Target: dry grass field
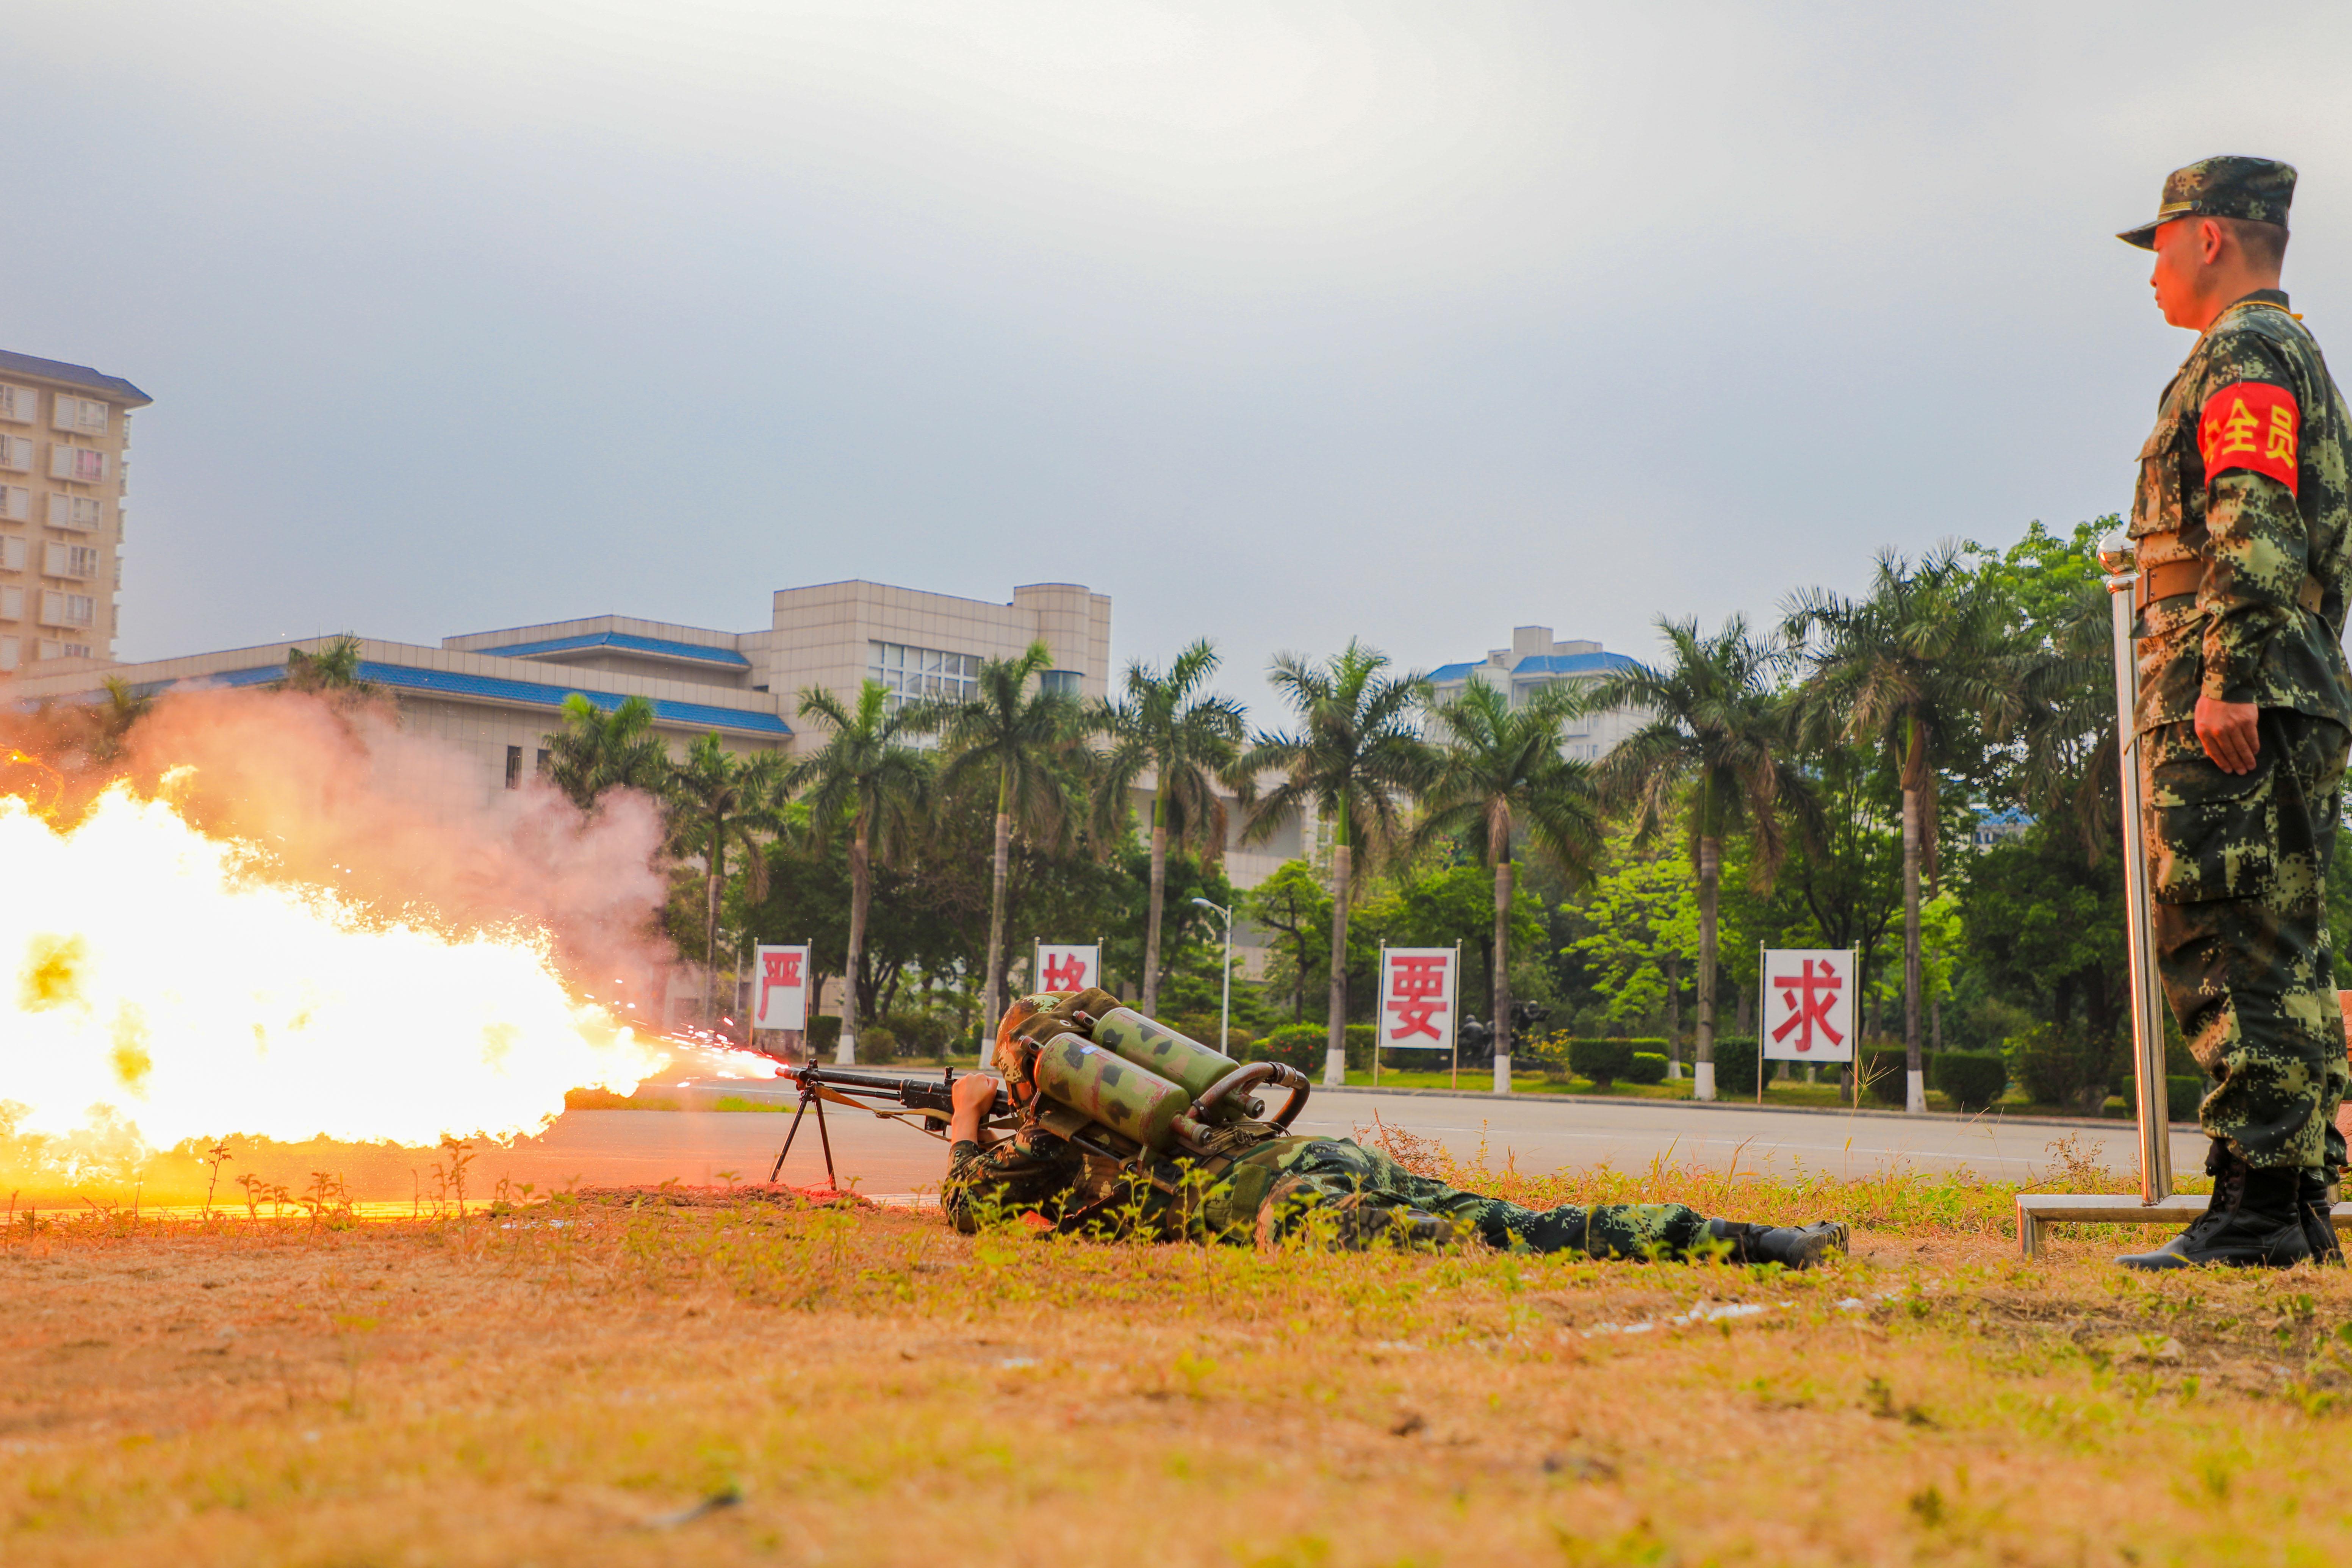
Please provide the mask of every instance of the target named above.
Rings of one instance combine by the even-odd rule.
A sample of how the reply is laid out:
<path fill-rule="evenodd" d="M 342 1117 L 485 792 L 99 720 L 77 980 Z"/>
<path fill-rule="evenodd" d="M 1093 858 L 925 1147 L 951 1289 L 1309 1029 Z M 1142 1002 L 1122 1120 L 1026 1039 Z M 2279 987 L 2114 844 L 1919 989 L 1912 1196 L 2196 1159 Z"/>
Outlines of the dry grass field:
<path fill-rule="evenodd" d="M 580 1193 L 500 1211 L 376 1222 L 325 1205 L 286 1216 L 14 1215 L 0 1247 L 0 1562 L 48 1564 L 986 1563 L 1298 1565 L 1531 1563 L 2320 1563 L 2352 1551 L 2345 1397 L 2352 1389 L 2352 1283 L 2342 1271 L 2128 1278 L 2105 1261 L 2126 1236 L 2061 1232 L 2047 1261 L 2021 1265 L 2006 1230 L 2011 1188 L 1933 1177 L 1855 1184 L 1657 1171 L 1486 1179 L 1535 1199 L 1675 1194 L 1741 1218 L 1846 1213 L 1862 1226 L 1849 1263 L 1814 1275 L 1521 1257 L 1273 1254 L 951 1235 L 931 1215 L 765 1191 Z"/>

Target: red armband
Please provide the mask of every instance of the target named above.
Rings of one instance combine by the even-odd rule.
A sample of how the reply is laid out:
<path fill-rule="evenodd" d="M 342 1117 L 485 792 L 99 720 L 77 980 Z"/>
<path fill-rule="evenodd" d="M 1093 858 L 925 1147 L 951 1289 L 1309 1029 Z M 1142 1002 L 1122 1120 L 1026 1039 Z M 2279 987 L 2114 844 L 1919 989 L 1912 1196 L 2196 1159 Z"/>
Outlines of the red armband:
<path fill-rule="evenodd" d="M 2293 394 L 2282 385 L 2256 381 L 2240 381 L 2218 390 L 2206 400 L 2199 423 L 2199 442 L 2208 481 L 2231 469 L 2244 469 L 2273 478 L 2296 493 L 2300 410 Z"/>

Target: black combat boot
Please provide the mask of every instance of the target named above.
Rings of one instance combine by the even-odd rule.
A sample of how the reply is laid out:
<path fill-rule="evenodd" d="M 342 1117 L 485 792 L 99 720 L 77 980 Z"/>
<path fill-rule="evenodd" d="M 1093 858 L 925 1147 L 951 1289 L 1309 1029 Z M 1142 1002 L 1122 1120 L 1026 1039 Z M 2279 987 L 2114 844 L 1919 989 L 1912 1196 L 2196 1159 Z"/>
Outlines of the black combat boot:
<path fill-rule="evenodd" d="M 2117 1262 L 2127 1268 L 2147 1270 L 2175 1269 L 2199 1265 L 2286 1268 L 2314 1256 L 2299 1195 L 2303 1173 L 2292 1166 L 2253 1170 L 2221 1139 L 2212 1140 L 2206 1168 L 2216 1181 L 2207 1211 L 2157 1251 L 2119 1257 Z"/>
<path fill-rule="evenodd" d="M 1728 1261 L 1743 1264 L 1777 1263 L 1795 1270 L 1811 1268 L 1832 1253 L 1843 1255 L 1848 1250 L 1850 1229 L 1843 1222 L 1829 1221 L 1792 1227 L 1713 1219 L 1706 1222 L 1708 1238 L 1730 1243 Z"/>
<path fill-rule="evenodd" d="M 2297 1200 L 2299 1216 L 2313 1259 L 2322 1265 L 2344 1266 L 2346 1260 L 2332 1221 L 2332 1207 L 2325 1170 L 2306 1168 L 2299 1172 Z"/>

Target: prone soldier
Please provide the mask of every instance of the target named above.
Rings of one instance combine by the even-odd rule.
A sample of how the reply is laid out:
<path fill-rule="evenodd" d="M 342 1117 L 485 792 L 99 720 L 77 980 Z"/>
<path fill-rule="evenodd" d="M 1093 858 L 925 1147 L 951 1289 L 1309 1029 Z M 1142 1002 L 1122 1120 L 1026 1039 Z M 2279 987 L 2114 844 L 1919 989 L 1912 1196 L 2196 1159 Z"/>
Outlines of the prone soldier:
<path fill-rule="evenodd" d="M 990 1213 L 1032 1215 L 1060 1232 L 1270 1247 L 1297 1237 L 1346 1248 L 1446 1246 L 1466 1236 L 1497 1248 L 1645 1259 L 1722 1257 L 1731 1261 L 1808 1268 L 1847 1247 L 1848 1228 L 1837 1221 L 1790 1227 L 1709 1218 L 1681 1204 L 1566 1205 L 1538 1212 L 1409 1172 L 1385 1152 L 1348 1140 L 1288 1134 L 1284 1126 L 1247 1115 L 1190 1127 L 1187 1145 L 1159 1153 L 1147 1142 L 1132 1152 L 1089 1148 L 1040 1084 L 1095 1048 L 1074 1041 L 1114 1040 L 1129 1051 L 1109 1072 L 1133 1068 L 1134 1044 L 1232 1068 L 1236 1064 L 1124 1008 L 1106 991 L 1024 996 L 1006 1010 L 997 1035 L 993 1060 L 1020 1114 L 1017 1131 L 999 1138 L 984 1130 L 998 1086 L 981 1074 L 955 1080 L 944 1208 L 959 1229 L 973 1231 Z"/>
<path fill-rule="evenodd" d="M 2156 428 L 2143 447 L 2130 531 L 2138 551 L 2138 743 L 2158 957 L 2168 1000 L 2199 1062 L 2217 1082 L 2199 1109 L 2216 1187 L 2207 1212 L 2160 1249 L 2118 1261 L 2151 1270 L 2213 1262 L 2284 1267 L 2309 1257 L 2340 1263 L 2326 1193 L 2344 1165 L 2345 1142 L 2333 1124 L 2347 1076 L 2324 902 L 2352 721 L 2352 679 L 2342 649 L 2352 552 L 2352 421 L 2315 342 L 2278 286 L 2296 170 L 2274 160 L 2225 155 L 2188 165 L 2167 177 L 2157 218 L 2118 237 L 2156 255 L 2151 283 L 2166 321 L 2200 334 L 2162 396 Z"/>

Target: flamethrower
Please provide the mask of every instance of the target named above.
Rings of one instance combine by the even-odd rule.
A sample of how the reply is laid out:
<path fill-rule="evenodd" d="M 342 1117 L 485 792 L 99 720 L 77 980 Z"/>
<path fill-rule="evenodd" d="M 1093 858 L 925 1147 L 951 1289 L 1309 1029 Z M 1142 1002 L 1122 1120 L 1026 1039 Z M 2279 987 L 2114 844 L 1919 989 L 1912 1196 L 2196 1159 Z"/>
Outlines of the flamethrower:
<path fill-rule="evenodd" d="M 1307 1078 L 1286 1065 L 1265 1060 L 1244 1065 L 1129 1008 L 1119 1007 L 1095 1018 L 1079 1012 L 1070 1023 L 1052 1019 L 1049 1037 L 1035 1040 L 1035 1095 L 1022 1108 L 1001 1088 L 984 1125 L 1002 1131 L 1034 1125 L 1122 1165 L 1176 1152 L 1210 1152 L 1222 1125 L 1265 1117 L 1265 1104 L 1253 1092 L 1264 1088 L 1286 1089 L 1289 1097 L 1270 1121 L 1286 1130 L 1311 1093 Z M 826 1100 L 913 1124 L 942 1139 L 952 1113 L 953 1068 L 937 1081 L 861 1073 L 812 1064 L 781 1070 L 800 1088 L 800 1103 L 769 1180 L 777 1181 L 804 1114 L 814 1107 L 830 1184 L 837 1185 L 823 1115 Z"/>

